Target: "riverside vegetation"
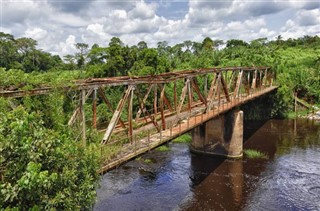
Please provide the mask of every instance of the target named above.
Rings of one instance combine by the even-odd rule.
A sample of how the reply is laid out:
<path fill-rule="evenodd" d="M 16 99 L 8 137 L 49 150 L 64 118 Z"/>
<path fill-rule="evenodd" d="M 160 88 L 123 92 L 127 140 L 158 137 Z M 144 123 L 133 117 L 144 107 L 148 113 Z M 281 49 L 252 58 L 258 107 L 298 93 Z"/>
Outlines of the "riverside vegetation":
<path fill-rule="evenodd" d="M 18 99 L 6 99 L 0 98 L 0 209 L 37 209 L 68 210 L 91 209 L 95 199 L 95 191 L 98 180 L 97 170 L 101 161 L 109 158 L 118 152 L 121 146 L 115 146 L 101 149 L 99 144 L 101 139 L 101 134 L 88 128 L 88 144 L 84 146 L 80 144 L 77 128 L 67 128 L 67 121 L 77 103 L 77 93 L 72 91 L 65 93 L 59 88 L 68 85 L 72 86 L 72 80 L 91 77 L 110 77 L 128 75 L 144 75 L 189 69 L 212 67 L 239 66 L 271 66 L 277 77 L 277 83 L 280 87 L 273 97 L 274 104 L 271 113 L 272 117 L 285 117 L 293 108 L 293 92 L 311 104 L 320 104 L 320 38 L 316 36 L 306 36 L 296 39 L 283 40 L 280 35 L 274 40 L 270 41 L 265 38 L 256 39 L 248 43 L 241 40 L 213 40 L 208 37 L 201 42 L 193 42 L 188 40 L 170 47 L 166 41 L 158 42 L 157 47 L 151 48 L 143 41 L 133 46 L 127 46 L 117 37 L 112 38 L 108 46 L 100 46 L 95 44 L 90 47 L 85 43 L 77 43 L 76 47 L 78 51 L 75 55 L 67 55 L 62 59 L 58 56 L 37 49 L 37 42 L 30 38 L 15 38 L 11 35 L 0 32 L 0 90 L 26 90 L 34 88 L 50 86 L 58 89 L 49 95 L 29 97 Z M 102 102 L 96 106 L 100 123 L 108 123 L 112 115 Z M 106 90 L 111 102 L 117 103 L 123 91 L 121 87 Z M 87 105 L 87 119 L 91 119 L 90 105 Z M 181 142 L 188 142 L 188 136 L 176 141 Z"/>

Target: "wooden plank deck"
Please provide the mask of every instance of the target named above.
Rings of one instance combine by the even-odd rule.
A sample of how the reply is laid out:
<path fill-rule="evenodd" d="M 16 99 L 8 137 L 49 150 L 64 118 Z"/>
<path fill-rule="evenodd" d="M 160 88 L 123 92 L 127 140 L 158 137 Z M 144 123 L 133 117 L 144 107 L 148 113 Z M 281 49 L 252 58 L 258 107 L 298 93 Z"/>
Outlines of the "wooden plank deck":
<path fill-rule="evenodd" d="M 232 109 L 255 99 L 259 97 L 269 93 L 277 89 L 277 86 L 273 86 L 260 89 L 255 92 L 248 95 L 241 95 L 237 98 L 233 99 L 229 102 L 220 102 L 220 106 L 215 105 L 213 109 L 208 112 L 205 112 L 207 108 L 203 105 L 193 109 L 191 115 L 182 114 L 178 117 L 179 123 L 174 126 L 170 126 L 165 130 L 163 130 L 158 133 L 154 134 L 149 137 L 145 137 L 138 140 L 134 140 L 133 144 L 127 144 L 123 146 L 122 152 L 118 154 L 115 158 L 104 163 L 100 169 L 99 168 L 99 173 L 102 173 L 112 169 L 126 162 L 163 144 L 181 135 L 206 122 Z"/>

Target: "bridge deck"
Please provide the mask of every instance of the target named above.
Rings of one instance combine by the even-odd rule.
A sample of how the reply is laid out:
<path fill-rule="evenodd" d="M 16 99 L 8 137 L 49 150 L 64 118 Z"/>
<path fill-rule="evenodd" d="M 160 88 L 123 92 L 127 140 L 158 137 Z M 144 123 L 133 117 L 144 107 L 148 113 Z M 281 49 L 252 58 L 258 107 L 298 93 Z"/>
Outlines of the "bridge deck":
<path fill-rule="evenodd" d="M 131 143 L 124 145 L 121 152 L 117 154 L 117 156 L 110 160 L 104 163 L 102 167 L 99 171 L 101 173 L 109 170 L 114 168 L 127 161 L 144 153 L 161 145 L 179 136 L 204 123 L 209 120 L 214 118 L 232 109 L 255 99 L 261 96 L 271 92 L 277 89 L 277 86 L 272 86 L 260 89 L 248 95 L 244 94 L 241 95 L 237 98 L 233 99 L 229 102 L 226 101 L 220 102 L 220 106 L 215 105 L 213 109 L 206 113 L 206 108 L 203 104 L 197 108 L 193 114 L 188 115 L 184 114 L 180 114 L 179 119 L 179 123 L 172 126 L 174 124 L 169 124 L 170 126 L 165 130 L 163 130 L 158 133 L 153 134 L 146 137 L 143 137 Z"/>
<path fill-rule="evenodd" d="M 165 73 L 157 75 L 141 76 L 126 76 L 107 78 L 93 78 L 73 81 L 70 85 L 62 85 L 58 87 L 48 87 L 44 85 L 31 90 L 21 90 L 17 87 L 0 87 L 0 97 L 15 98 L 48 94 L 54 91 L 58 91 L 74 104 L 74 110 L 68 122 L 68 126 L 73 127 L 81 133 L 82 142 L 86 146 L 88 126 L 95 130 L 100 124 L 98 116 L 109 121 L 101 142 L 101 158 L 103 166 L 100 171 L 106 171 L 136 156 L 160 145 L 229 110 L 255 98 L 275 90 L 277 87 L 272 85 L 276 75 L 270 67 L 227 67 L 225 68 L 205 68 Z M 122 95 L 112 96 L 114 86 L 119 91 L 123 91 Z M 88 113 L 88 103 L 92 104 L 92 113 Z M 104 104 L 99 110 L 96 106 Z M 113 117 L 107 116 L 106 112 Z M 90 116 L 91 120 L 86 119 Z"/>

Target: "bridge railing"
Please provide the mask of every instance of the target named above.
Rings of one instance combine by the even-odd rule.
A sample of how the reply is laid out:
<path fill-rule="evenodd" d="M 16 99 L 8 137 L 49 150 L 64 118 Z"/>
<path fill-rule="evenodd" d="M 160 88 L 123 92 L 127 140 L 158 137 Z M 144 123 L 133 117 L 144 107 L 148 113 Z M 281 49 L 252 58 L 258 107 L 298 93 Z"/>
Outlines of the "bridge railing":
<path fill-rule="evenodd" d="M 269 87 L 271 87 L 275 76 L 269 67 L 227 67 L 225 68 L 203 68 L 199 69 L 166 73 L 158 75 L 140 76 L 130 76 L 107 78 L 97 78 L 75 81 L 73 86 L 61 87 L 61 90 L 78 92 L 79 102 L 69 120 L 67 125 L 72 126 L 78 123 L 82 139 L 85 144 L 86 140 L 86 131 L 88 126 L 98 128 L 102 122 L 98 122 L 98 114 L 97 116 L 98 105 L 103 104 L 107 107 L 108 111 L 113 116 L 108 120 L 106 129 L 101 131 L 104 133 L 102 144 L 113 143 L 119 141 L 133 143 L 135 134 L 138 134 L 141 129 L 153 131 L 150 135 L 157 134 L 168 129 L 168 125 L 172 125 L 177 126 L 179 122 L 189 120 L 199 115 L 205 116 L 209 114 L 223 110 L 230 105 L 238 104 L 245 101 L 248 97 L 261 93 Z M 20 97 L 46 94 L 53 91 L 51 87 L 29 90 L 0 91 L 0 96 L 5 97 Z M 123 89 L 122 97 L 117 99 L 109 91 L 113 89 Z M 89 122 L 85 111 L 88 103 L 92 104 L 92 118 Z"/>
<path fill-rule="evenodd" d="M 127 144 L 128 148 L 124 147 L 118 152 L 118 156 L 122 154 L 121 150 L 125 152 L 132 150 L 133 154 L 138 153 L 142 149 L 153 149 L 155 141 L 159 144 L 172 139 L 213 118 L 226 111 L 271 91 L 276 88 L 273 84 L 274 76 L 272 72 L 268 73 L 268 69 L 266 67 L 246 70 L 237 69 L 223 70 L 226 72 L 210 71 L 206 74 L 201 73 L 199 78 L 194 79 L 197 75 L 191 77 L 187 73 L 182 78 L 179 74 L 179 79 L 175 80 L 169 80 L 165 83 L 156 84 L 148 83 L 148 87 L 140 88 L 136 86 L 144 85 L 131 83 L 124 92 L 123 96 L 119 101 L 117 108 L 118 114 L 116 111 L 111 119 L 114 121 L 113 125 L 111 120 L 106 131 L 104 129 L 104 137 L 101 143 L 107 147 L 115 143 L 120 142 Z M 119 114 L 124 110 L 120 106 L 126 102 L 128 110 L 127 115 L 133 115 L 126 118 L 132 122 L 124 121 L 125 128 L 116 123 L 123 117 Z M 135 92 L 139 93 L 136 100 L 136 111 L 131 113 L 130 95 L 136 94 Z M 143 123 L 140 127 L 134 127 L 129 125 Z M 113 135 L 122 133 L 122 139 Z M 201 78 L 205 80 L 200 81 Z"/>

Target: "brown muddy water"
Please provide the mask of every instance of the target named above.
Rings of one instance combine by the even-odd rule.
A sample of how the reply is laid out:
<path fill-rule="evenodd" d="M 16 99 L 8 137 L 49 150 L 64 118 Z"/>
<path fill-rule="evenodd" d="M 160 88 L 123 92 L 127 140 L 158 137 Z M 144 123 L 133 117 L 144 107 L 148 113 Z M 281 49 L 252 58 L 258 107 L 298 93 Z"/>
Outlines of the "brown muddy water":
<path fill-rule="evenodd" d="M 266 122 L 254 122 L 246 123 L 244 149 L 256 149 L 268 155 L 268 159 L 250 159 L 245 157 L 239 160 L 231 160 L 195 155 L 191 154 L 187 144 L 175 143 L 168 143 L 169 151 L 161 152 L 155 150 L 125 164 L 120 167 L 105 174 L 102 178 L 100 187 L 97 191 L 98 195 L 98 200 L 93 210 L 114 210 L 118 211 L 129 210 L 252 210 L 320 210 L 320 124 L 309 120 L 297 119 L 299 120 L 270 120 Z"/>

